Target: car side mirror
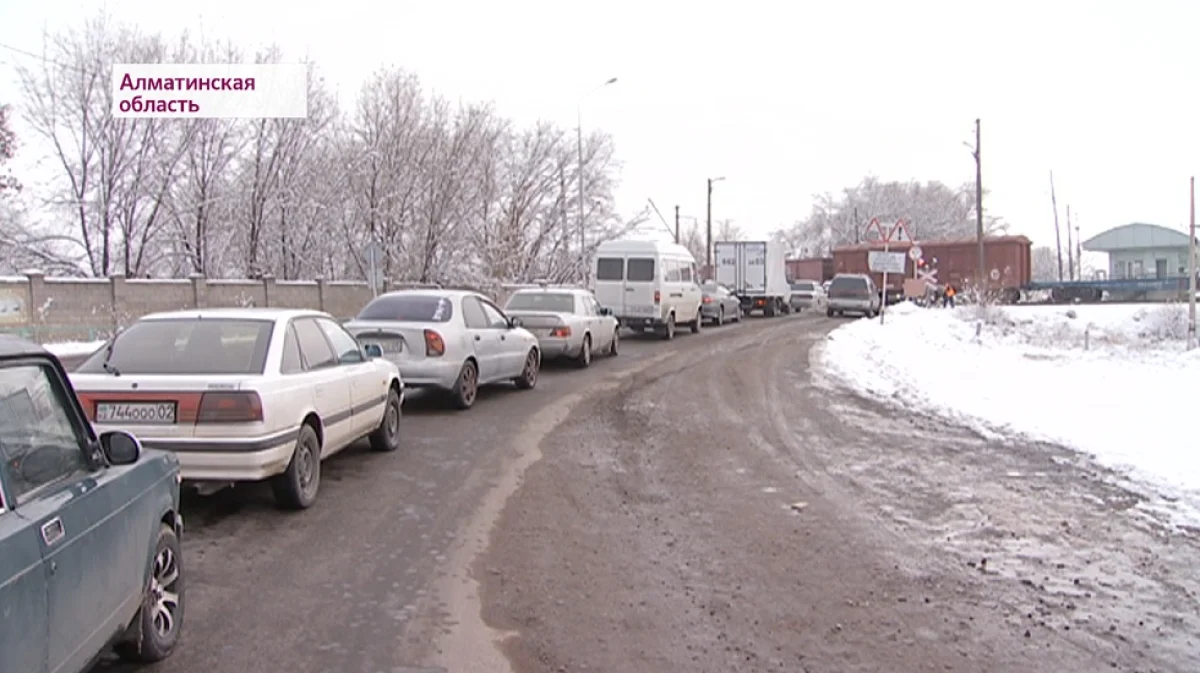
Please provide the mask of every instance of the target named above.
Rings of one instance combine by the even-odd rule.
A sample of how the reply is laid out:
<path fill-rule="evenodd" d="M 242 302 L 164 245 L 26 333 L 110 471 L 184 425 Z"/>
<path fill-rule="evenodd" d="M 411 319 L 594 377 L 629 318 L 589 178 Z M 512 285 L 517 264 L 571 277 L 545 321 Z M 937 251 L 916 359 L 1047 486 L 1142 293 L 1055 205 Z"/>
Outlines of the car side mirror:
<path fill-rule="evenodd" d="M 510 329 L 514 329 L 519 328 L 523 326 L 523 321 L 518 317 L 510 317 L 508 323 Z"/>
<path fill-rule="evenodd" d="M 103 432 L 99 437 L 101 448 L 108 462 L 113 465 L 127 465 L 135 463 L 140 457 L 142 449 L 140 441 L 130 433 L 117 430 Z"/>
<path fill-rule="evenodd" d="M 368 358 L 381 358 L 383 354 L 381 346 L 377 344 L 367 344 L 363 346 L 363 351 Z"/>
<path fill-rule="evenodd" d="M 600 316 L 611 316 L 613 312 L 611 308 L 607 307 L 600 307 Z"/>

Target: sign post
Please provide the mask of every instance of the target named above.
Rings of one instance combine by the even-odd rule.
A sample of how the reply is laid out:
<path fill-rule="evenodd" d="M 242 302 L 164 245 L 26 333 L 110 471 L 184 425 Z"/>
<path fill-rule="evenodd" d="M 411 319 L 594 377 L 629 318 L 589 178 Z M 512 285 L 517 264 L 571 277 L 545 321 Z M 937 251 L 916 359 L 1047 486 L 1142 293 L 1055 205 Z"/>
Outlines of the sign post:
<path fill-rule="evenodd" d="M 382 261 L 383 253 L 382 247 L 376 240 L 372 239 L 368 244 L 365 252 L 368 260 L 369 268 L 369 281 L 371 288 L 373 297 L 377 297 L 379 288 L 382 283 L 379 277 L 380 266 Z"/>
<path fill-rule="evenodd" d="M 868 251 L 868 266 L 871 271 L 882 273 L 880 321 L 883 325 L 887 303 L 888 273 L 905 276 L 906 255 L 902 253 L 891 253 L 890 248 L 890 242 L 894 239 L 906 242 L 911 242 L 911 237 L 902 219 L 885 234 L 877 218 L 873 218 L 868 226 L 867 232 L 868 236 L 874 231 L 878 238 L 871 243 L 883 243 L 884 251 Z"/>

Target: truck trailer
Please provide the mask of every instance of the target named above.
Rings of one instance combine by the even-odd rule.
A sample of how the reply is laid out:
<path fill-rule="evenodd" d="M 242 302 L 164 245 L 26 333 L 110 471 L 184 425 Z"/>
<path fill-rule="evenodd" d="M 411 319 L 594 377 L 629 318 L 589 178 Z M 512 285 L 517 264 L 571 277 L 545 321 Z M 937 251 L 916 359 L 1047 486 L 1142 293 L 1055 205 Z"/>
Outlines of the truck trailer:
<path fill-rule="evenodd" d="M 773 241 L 727 241 L 714 243 L 714 256 L 716 260 L 716 282 L 727 287 L 739 299 L 743 312 L 760 311 L 768 317 L 789 313 L 791 292 L 787 277 L 784 244 Z"/>

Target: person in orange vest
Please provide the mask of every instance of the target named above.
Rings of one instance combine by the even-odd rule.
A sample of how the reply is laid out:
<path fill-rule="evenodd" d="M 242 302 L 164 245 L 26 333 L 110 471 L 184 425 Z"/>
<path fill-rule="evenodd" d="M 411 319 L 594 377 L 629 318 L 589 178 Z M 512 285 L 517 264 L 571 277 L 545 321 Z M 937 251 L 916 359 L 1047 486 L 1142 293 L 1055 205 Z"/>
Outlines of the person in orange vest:
<path fill-rule="evenodd" d="M 943 306 L 946 307 L 954 308 L 955 304 L 955 300 L 956 290 L 953 285 L 947 283 L 944 293 L 943 302 Z"/>

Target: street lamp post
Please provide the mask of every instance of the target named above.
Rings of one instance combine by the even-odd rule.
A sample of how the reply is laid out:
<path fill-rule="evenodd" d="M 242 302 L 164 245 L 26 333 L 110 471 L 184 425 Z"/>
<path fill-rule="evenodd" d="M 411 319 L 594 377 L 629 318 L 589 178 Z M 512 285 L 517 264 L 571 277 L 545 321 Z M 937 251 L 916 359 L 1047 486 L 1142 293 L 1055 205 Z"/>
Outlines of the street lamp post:
<path fill-rule="evenodd" d="M 711 277 L 713 273 L 712 260 L 713 245 L 712 236 L 712 200 L 713 186 L 714 182 L 724 181 L 725 177 L 707 178 L 707 206 L 706 239 L 706 266 L 707 272 Z"/>
<path fill-rule="evenodd" d="M 617 82 L 617 78 L 613 77 L 581 96 L 577 108 L 577 155 L 578 165 L 577 170 L 578 176 L 578 219 L 580 250 L 580 262 L 584 285 L 587 285 L 589 272 L 587 263 L 586 242 L 585 211 L 585 192 L 583 172 L 584 166 L 582 123 L 582 109 L 584 100 L 587 96 L 604 87 Z"/>

